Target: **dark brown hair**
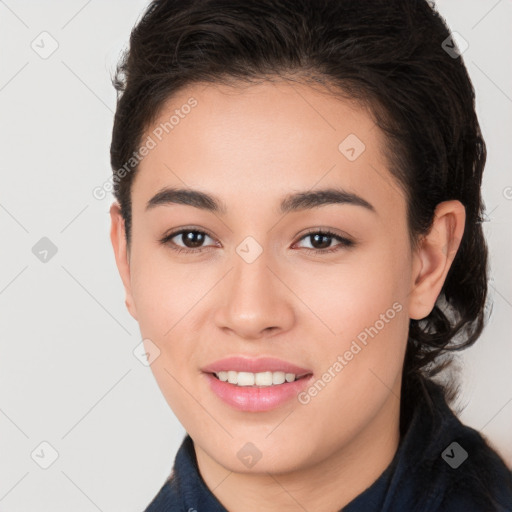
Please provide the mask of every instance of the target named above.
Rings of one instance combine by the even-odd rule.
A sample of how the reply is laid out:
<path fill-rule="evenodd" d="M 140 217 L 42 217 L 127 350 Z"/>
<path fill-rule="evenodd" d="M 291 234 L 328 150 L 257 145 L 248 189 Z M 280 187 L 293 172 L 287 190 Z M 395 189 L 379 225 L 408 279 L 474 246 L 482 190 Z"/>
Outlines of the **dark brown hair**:
<path fill-rule="evenodd" d="M 131 32 L 129 50 L 124 53 L 113 79 L 118 95 L 111 147 L 111 163 L 114 174 L 129 161 L 166 101 L 179 90 L 193 83 L 250 83 L 281 78 L 298 82 L 328 86 L 333 93 L 353 99 L 367 106 L 388 141 L 385 150 L 390 172 L 405 192 L 411 245 L 415 246 L 432 225 L 436 205 L 444 200 L 457 199 L 466 207 L 466 225 L 462 240 L 439 297 L 431 313 L 422 320 L 410 320 L 409 340 L 404 363 L 403 385 L 410 395 L 421 391 L 424 379 L 433 377 L 450 364 L 452 352 L 473 345 L 484 327 L 487 290 L 487 249 L 482 230 L 483 203 L 480 190 L 486 155 L 486 148 L 476 115 L 474 90 L 461 56 L 446 49 L 454 47 L 449 30 L 441 15 L 423 0 L 154 0 Z M 114 180 L 114 191 L 125 221 L 127 241 L 130 245 L 131 212 L 130 189 L 136 169 Z M 450 402 L 456 395 L 456 389 L 445 386 L 446 397 Z M 404 418 L 410 413 L 411 405 L 405 402 L 401 407 Z"/>

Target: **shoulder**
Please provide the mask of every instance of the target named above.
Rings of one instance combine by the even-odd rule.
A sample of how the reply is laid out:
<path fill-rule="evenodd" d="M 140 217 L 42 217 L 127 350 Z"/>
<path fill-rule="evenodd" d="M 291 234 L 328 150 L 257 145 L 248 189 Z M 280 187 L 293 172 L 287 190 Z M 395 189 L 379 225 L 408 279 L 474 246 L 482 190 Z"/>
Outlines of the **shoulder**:
<path fill-rule="evenodd" d="M 406 390 L 404 397 L 409 403 L 409 410 L 413 412 L 411 422 L 404 421 L 407 432 L 404 449 L 406 454 L 405 469 L 401 470 L 399 487 L 404 491 L 404 479 L 410 483 L 411 490 L 407 491 L 410 501 L 411 509 L 424 512 L 512 512 L 512 472 L 480 432 L 462 423 L 448 404 L 443 386 L 425 378 L 417 387 Z"/>
<path fill-rule="evenodd" d="M 492 447 L 481 433 L 468 425 L 463 424 L 447 404 L 445 400 L 439 395 L 434 399 L 438 413 L 442 419 L 444 442 L 436 461 L 437 477 L 444 482 L 444 489 L 439 506 L 439 510 L 445 512 L 455 511 L 476 512 L 512 512 L 512 472 L 501 457 Z"/>
<path fill-rule="evenodd" d="M 441 510 L 452 511 L 463 510 L 469 512 L 512 512 L 512 473 L 501 458 L 480 433 L 468 426 L 462 424 L 458 431 L 458 435 L 453 441 L 458 444 L 443 455 L 445 459 L 456 451 L 464 450 L 467 455 L 461 454 L 467 458 L 459 467 L 452 467 L 447 462 L 445 469 L 447 480 L 447 486 Z"/>

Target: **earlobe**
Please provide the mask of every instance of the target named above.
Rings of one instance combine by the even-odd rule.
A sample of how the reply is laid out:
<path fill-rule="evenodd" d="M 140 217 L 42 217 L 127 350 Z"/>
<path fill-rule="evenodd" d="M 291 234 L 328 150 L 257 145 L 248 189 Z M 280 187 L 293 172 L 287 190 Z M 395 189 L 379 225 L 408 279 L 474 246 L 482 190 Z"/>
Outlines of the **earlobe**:
<path fill-rule="evenodd" d="M 131 277 L 129 257 L 129 252 L 126 241 L 125 227 L 125 223 L 121 213 L 121 209 L 119 203 L 113 202 L 110 208 L 111 225 L 110 234 L 111 242 L 113 247 L 116 263 L 125 291 L 125 303 L 129 312 L 136 321 L 137 319 L 136 314 L 136 310 L 132 294 L 131 285 Z"/>
<path fill-rule="evenodd" d="M 433 224 L 430 230 L 422 239 L 419 247 L 413 256 L 413 272 L 411 278 L 411 290 L 409 304 L 409 318 L 418 320 L 427 317 L 432 310 L 441 291 L 452 263 L 462 240 L 465 224 L 465 209 L 461 202 L 456 200 L 451 200 L 437 204 Z"/>

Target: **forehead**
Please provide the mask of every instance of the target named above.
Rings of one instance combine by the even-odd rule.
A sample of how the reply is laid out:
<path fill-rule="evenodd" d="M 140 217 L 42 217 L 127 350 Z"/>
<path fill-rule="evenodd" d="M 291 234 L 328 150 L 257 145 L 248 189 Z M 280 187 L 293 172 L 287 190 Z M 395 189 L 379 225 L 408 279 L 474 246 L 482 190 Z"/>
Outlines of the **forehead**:
<path fill-rule="evenodd" d="M 355 102 L 341 99 L 315 87 L 282 81 L 284 82 L 265 82 L 255 85 L 231 86 L 215 84 L 195 84 L 181 90 L 165 103 L 153 125 L 147 129 L 143 141 L 151 138 L 153 147 L 141 162 L 133 186 L 146 200 L 161 188 L 171 185 L 204 189 L 220 197 L 246 203 L 253 197 L 270 197 L 270 191 L 280 196 L 291 191 L 338 186 L 363 196 L 373 203 L 396 201 L 401 191 L 389 173 L 382 151 L 385 139 L 369 113 Z"/>

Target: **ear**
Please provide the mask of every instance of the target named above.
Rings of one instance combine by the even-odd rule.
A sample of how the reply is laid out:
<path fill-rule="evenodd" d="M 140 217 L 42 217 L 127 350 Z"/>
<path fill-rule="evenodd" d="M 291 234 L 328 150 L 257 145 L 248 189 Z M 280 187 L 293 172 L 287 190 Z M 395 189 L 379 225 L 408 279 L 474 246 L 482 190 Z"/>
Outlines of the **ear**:
<path fill-rule="evenodd" d="M 110 236 L 115 256 L 116 264 L 122 280 L 125 290 L 125 303 L 129 312 L 136 321 L 137 321 L 135 304 L 133 299 L 131 287 L 130 262 L 129 250 L 126 243 L 125 224 L 124 220 L 121 214 L 121 209 L 119 203 L 115 202 L 110 206 L 111 225 Z"/>
<path fill-rule="evenodd" d="M 435 211 L 433 224 L 430 230 L 421 240 L 418 248 L 413 255 L 413 263 L 412 284 L 409 303 L 409 318 L 418 320 L 425 318 L 432 310 L 441 291 L 447 275 L 461 242 L 465 225 L 465 208 L 459 200 L 450 200 L 438 204 Z"/>

